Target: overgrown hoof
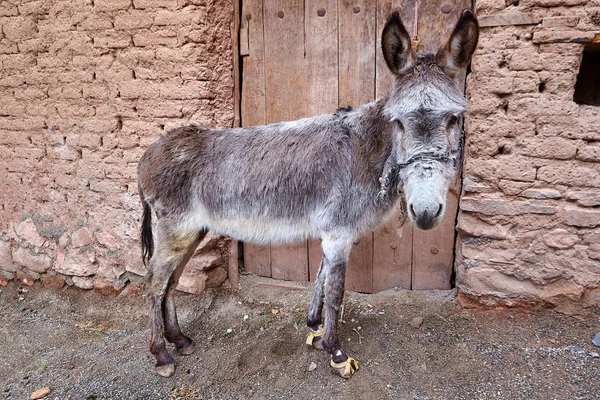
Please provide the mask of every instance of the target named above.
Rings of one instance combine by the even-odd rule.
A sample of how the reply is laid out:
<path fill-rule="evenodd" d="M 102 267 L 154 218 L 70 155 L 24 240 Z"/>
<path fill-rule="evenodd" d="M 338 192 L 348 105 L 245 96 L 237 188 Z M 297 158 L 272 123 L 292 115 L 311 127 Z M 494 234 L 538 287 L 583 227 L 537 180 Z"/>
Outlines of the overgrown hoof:
<path fill-rule="evenodd" d="M 317 349 L 322 350 L 323 350 L 322 340 L 322 336 L 324 332 L 324 330 L 321 326 L 320 330 L 314 331 L 311 329 L 308 333 L 307 331 L 306 340 L 306 344 L 312 346 Z"/>
<path fill-rule="evenodd" d="M 188 356 L 194 353 L 195 349 L 195 346 L 193 342 L 190 342 L 189 344 L 183 347 L 177 349 L 178 354 L 184 356 Z"/>
<path fill-rule="evenodd" d="M 331 359 L 330 364 L 332 367 L 334 373 L 340 376 L 345 379 L 349 379 L 359 368 L 359 364 L 358 361 L 351 357 L 347 357 L 349 358 L 345 361 L 340 363 L 336 363 Z"/>
<path fill-rule="evenodd" d="M 175 370 L 175 363 L 164 364 L 166 365 L 156 366 L 155 368 L 156 372 L 161 376 L 166 377 L 170 377 L 174 374 Z"/>

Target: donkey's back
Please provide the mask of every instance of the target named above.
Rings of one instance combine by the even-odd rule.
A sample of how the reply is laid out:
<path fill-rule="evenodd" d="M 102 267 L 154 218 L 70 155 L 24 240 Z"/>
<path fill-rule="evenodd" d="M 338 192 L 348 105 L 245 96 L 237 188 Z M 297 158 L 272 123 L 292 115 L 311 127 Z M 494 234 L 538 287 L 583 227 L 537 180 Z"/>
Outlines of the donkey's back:
<path fill-rule="evenodd" d="M 210 129 L 193 126 L 182 127 L 169 132 L 149 147 L 139 163 L 139 181 L 140 191 L 159 217 L 169 217 L 172 223 L 194 231 L 208 229 L 243 240 L 259 243 L 292 241 L 319 235 L 320 231 L 331 226 L 331 212 L 340 206 L 335 201 L 342 199 L 344 189 L 348 186 L 350 162 L 350 134 L 335 114 L 296 121 L 241 129 Z"/>

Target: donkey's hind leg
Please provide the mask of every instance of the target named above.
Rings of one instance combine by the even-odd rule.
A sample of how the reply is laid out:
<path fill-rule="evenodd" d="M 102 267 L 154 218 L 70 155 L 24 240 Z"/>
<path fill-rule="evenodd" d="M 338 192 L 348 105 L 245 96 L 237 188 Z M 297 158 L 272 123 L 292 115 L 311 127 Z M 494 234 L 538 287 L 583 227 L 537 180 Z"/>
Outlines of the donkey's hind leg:
<path fill-rule="evenodd" d="M 196 241 L 190 245 L 184 258 L 176 268 L 168 282 L 166 290 L 166 294 L 163 300 L 162 309 L 165 325 L 165 337 L 169 342 L 174 344 L 179 354 L 185 356 L 190 355 L 194 352 L 195 348 L 193 340 L 182 333 L 178 322 L 174 297 L 174 292 L 185 266 L 193 254 L 197 247 L 207 234 L 209 230 L 203 230 L 198 233 Z"/>
<path fill-rule="evenodd" d="M 147 285 L 146 289 L 148 300 L 150 323 L 150 334 L 149 345 L 151 354 L 156 358 L 156 373 L 166 377 L 173 375 L 175 369 L 174 360 L 166 349 L 164 337 L 165 326 L 163 314 L 163 300 L 170 280 L 174 271 L 190 257 L 198 244 L 198 234 L 176 232 L 170 225 L 169 220 L 159 220 L 157 224 L 157 243 L 156 250 L 150 261 L 147 277 Z"/>

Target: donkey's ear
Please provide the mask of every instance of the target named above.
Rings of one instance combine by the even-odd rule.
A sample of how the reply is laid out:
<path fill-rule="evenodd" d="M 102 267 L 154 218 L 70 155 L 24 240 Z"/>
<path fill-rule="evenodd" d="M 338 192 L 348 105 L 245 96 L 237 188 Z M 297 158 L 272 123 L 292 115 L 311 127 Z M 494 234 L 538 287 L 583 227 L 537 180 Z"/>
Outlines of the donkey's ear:
<path fill-rule="evenodd" d="M 415 53 L 411 46 L 411 40 L 409 35 L 401 20 L 398 12 L 394 12 L 388 19 L 382 33 L 382 49 L 385 61 L 389 69 L 396 75 L 401 75 L 407 71 L 414 63 L 415 57 Z"/>
<path fill-rule="evenodd" d="M 479 33 L 479 25 L 475 16 L 470 10 L 466 9 L 462 13 L 458 22 L 447 42 L 441 46 L 436 55 L 436 62 L 444 71 L 448 75 L 453 78 L 464 68 L 468 65 L 475 50 L 477 45 Z"/>

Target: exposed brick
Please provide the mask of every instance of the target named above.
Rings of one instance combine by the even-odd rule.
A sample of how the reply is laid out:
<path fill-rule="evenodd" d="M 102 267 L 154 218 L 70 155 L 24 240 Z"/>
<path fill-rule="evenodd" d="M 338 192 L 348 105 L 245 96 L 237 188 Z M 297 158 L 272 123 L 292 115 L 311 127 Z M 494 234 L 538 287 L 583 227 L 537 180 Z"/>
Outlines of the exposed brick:
<path fill-rule="evenodd" d="M 462 197 L 460 204 L 460 209 L 464 211 L 480 213 L 487 215 L 510 215 L 535 214 L 555 214 L 557 211 L 556 207 L 543 204 L 528 202 L 514 201 L 495 199 L 482 199 L 466 197 Z"/>
<path fill-rule="evenodd" d="M 23 271 L 17 269 L 16 273 L 16 277 L 22 284 L 30 287 L 34 285 L 35 283 L 35 279 L 31 276 Z"/>
<path fill-rule="evenodd" d="M 561 163 L 555 163 L 545 166 L 540 167 L 537 174 L 537 178 L 542 181 L 552 184 L 563 184 L 571 186 L 577 186 L 600 187 L 600 167 L 594 167 L 580 166 L 576 163 L 570 162 L 563 162 Z"/>
<path fill-rule="evenodd" d="M 133 38 L 133 42 L 135 46 L 145 47 L 150 46 L 156 46 L 161 45 L 173 47 L 177 45 L 178 40 L 176 31 L 166 30 L 152 32 L 150 31 L 134 34 Z"/>
<path fill-rule="evenodd" d="M 130 80 L 132 81 L 122 82 L 119 88 L 120 97 L 124 99 L 135 99 L 139 98 L 146 99 L 155 99 L 159 97 L 159 90 L 155 83 L 139 80 Z"/>
<path fill-rule="evenodd" d="M 461 214 L 458 220 L 457 229 L 458 231 L 467 236 L 482 237 L 500 240 L 505 240 L 508 236 L 509 227 L 498 224 L 494 225 L 491 225 L 469 214 Z"/>
<path fill-rule="evenodd" d="M 37 32 L 37 26 L 35 22 L 32 18 L 26 17 L 20 17 L 16 18 L 11 18 L 6 22 L 2 24 L 2 30 L 5 36 L 10 40 L 14 42 L 33 38 Z"/>
<path fill-rule="evenodd" d="M 107 30 L 113 28 L 112 18 L 110 16 L 106 15 L 90 14 L 85 20 L 81 22 L 77 25 L 77 29 L 82 30 Z"/>
<path fill-rule="evenodd" d="M 575 201 L 578 205 L 586 207 L 593 207 L 600 206 L 600 191 L 596 190 L 597 191 L 585 191 L 573 190 L 567 192 L 566 197 L 569 200 Z"/>
<path fill-rule="evenodd" d="M 65 286 L 65 281 L 63 276 L 59 275 L 50 275 L 46 274 L 41 276 L 41 281 L 44 287 L 48 289 L 60 289 Z"/>
<path fill-rule="evenodd" d="M 564 223 L 568 225 L 574 226 L 581 227 L 593 228 L 600 225 L 600 210 L 585 209 L 570 207 L 566 207 L 564 210 Z"/>
<path fill-rule="evenodd" d="M 160 97 L 164 99 L 178 99 L 182 100 L 197 99 L 211 99 L 215 97 L 214 94 L 210 89 L 210 82 L 202 82 L 194 81 L 192 82 L 188 82 L 184 84 L 159 84 L 158 87 Z"/>
<path fill-rule="evenodd" d="M 540 31 L 534 32 L 533 37 L 533 44 L 550 43 L 584 43 L 592 41 L 595 36 L 595 32 L 589 32 L 570 30 L 544 30 Z"/>
<path fill-rule="evenodd" d="M 130 8 L 131 2 L 130 0 L 94 0 L 94 7 L 96 12 L 104 12 L 115 11 L 126 10 Z"/>
<path fill-rule="evenodd" d="M 131 30 L 151 27 L 154 21 L 154 13 L 143 11 L 131 10 L 126 13 L 121 13 L 115 16 L 114 25 L 115 29 L 120 30 Z"/>
<path fill-rule="evenodd" d="M 587 146 L 581 147 L 577 153 L 577 158 L 584 161 L 596 162 L 600 162 L 600 145 L 589 145 Z"/>
<path fill-rule="evenodd" d="M 175 9 L 178 5 L 177 0 L 133 0 L 133 3 L 136 9 L 147 9 L 156 8 Z"/>
<path fill-rule="evenodd" d="M 6 17 L 15 16 L 19 15 L 19 11 L 16 5 L 8 3 L 9 2 L 3 2 L 2 6 L 0 9 L 0 17 Z"/>
<path fill-rule="evenodd" d="M 577 152 L 578 142 L 573 140 L 566 139 L 556 136 L 555 137 L 545 138 L 540 138 L 536 137 L 523 139 L 518 142 L 515 147 L 515 152 L 518 154 L 527 155 L 531 157 L 537 157 L 541 158 L 565 160 L 574 158 Z"/>
<path fill-rule="evenodd" d="M 175 11 L 160 10 L 156 12 L 154 19 L 154 24 L 158 26 L 165 25 L 179 26 L 183 25 L 190 24 L 196 20 L 202 19 L 202 14 L 195 12 L 189 12 L 183 13 Z"/>

